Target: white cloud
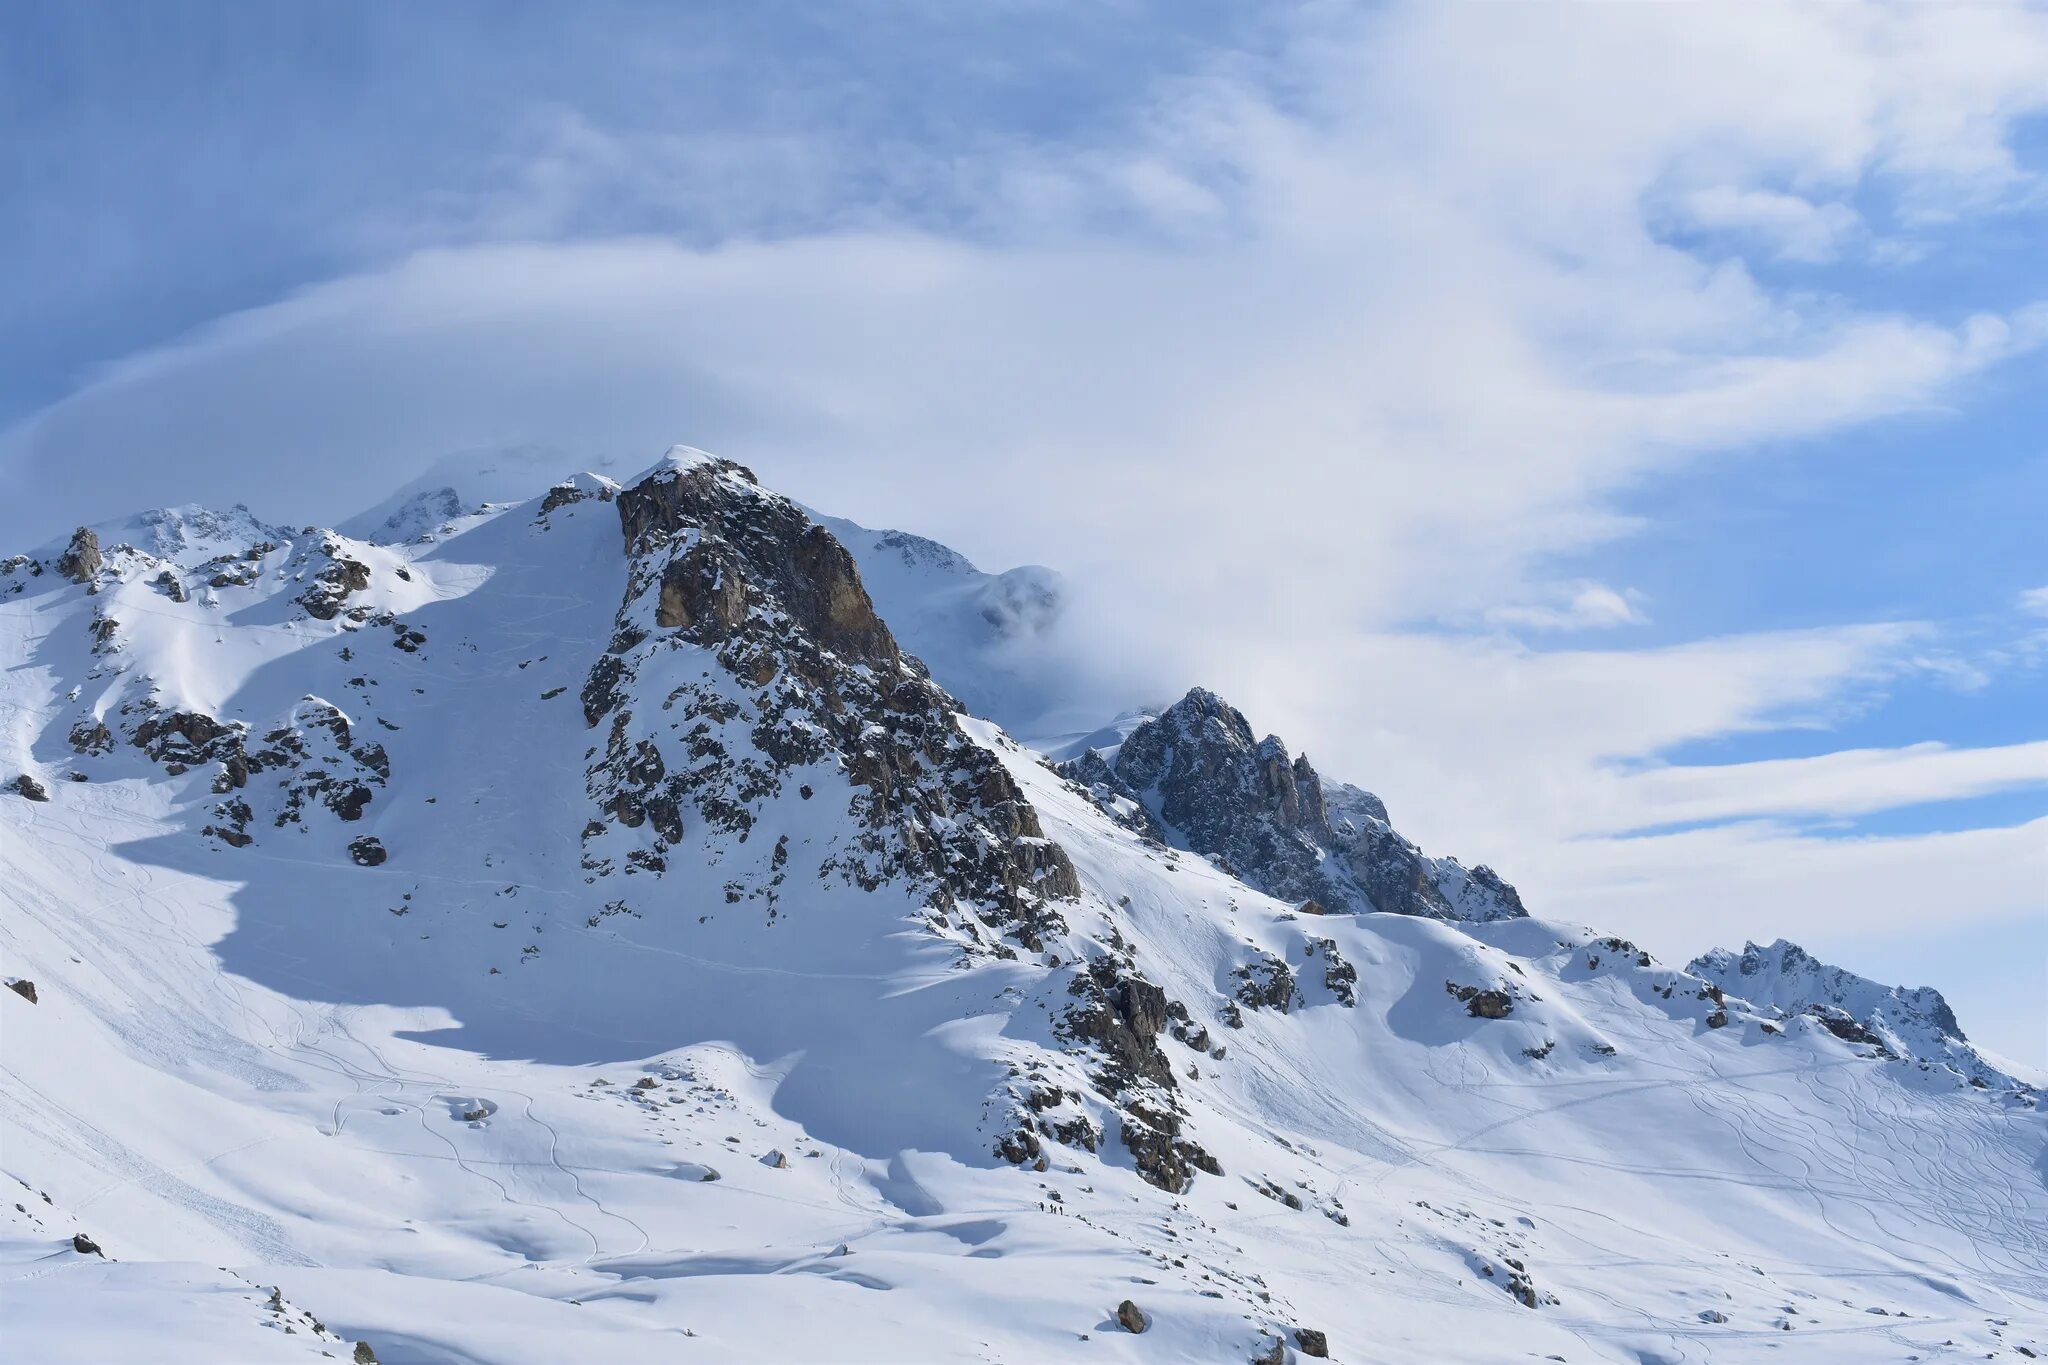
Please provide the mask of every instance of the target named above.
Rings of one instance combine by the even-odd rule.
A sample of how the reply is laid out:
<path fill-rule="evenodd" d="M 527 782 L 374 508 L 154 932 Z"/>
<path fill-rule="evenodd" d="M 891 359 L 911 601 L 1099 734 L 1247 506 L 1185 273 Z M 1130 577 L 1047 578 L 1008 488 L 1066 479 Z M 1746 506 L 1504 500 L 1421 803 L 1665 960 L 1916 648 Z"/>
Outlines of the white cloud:
<path fill-rule="evenodd" d="M 1691 192 L 1683 205 L 1692 224 L 1702 229 L 1753 233 L 1773 244 L 1778 259 L 1806 262 L 1827 262 L 1839 255 L 1846 241 L 1863 228 L 1856 211 L 1840 203 L 1815 203 L 1800 196 L 1767 190 L 1718 186 Z"/>
<path fill-rule="evenodd" d="M 1959 750 L 1933 741 L 1892 749 L 1843 750 L 1811 757 L 1719 765 L 1663 766 L 1614 778 L 1625 793 L 1625 828 L 1637 827 L 1649 812 L 1662 825 L 1749 815 L 1855 816 L 1907 806 L 1967 798 L 2030 787 L 2048 788 L 2048 740 Z"/>
<path fill-rule="evenodd" d="M 1596 582 L 1584 581 L 1553 586 L 1544 599 L 1489 608 L 1482 616 L 1486 623 L 1544 631 L 1597 629 L 1644 623 L 1646 617 L 1641 613 L 1642 594 L 1632 589 L 1617 590 Z"/>
<path fill-rule="evenodd" d="M 1738 945 L 1745 939 L 1791 938 L 1821 949 L 1902 931 L 1981 931 L 2036 918 L 2040 909 L 2040 888 L 2048 874 L 2048 818 L 2010 827 L 1878 838 L 1814 839 L 1763 821 L 1648 838 L 1584 840 L 1560 847 L 1538 872 L 1573 908 L 1571 917 L 1635 936 L 1661 955 L 1680 958 L 1702 950 L 1703 942 Z M 2021 1053 L 2038 1052 L 2038 1037 Z"/>
<path fill-rule="evenodd" d="M 2048 586 L 2044 586 L 2025 590 L 2018 595 L 2018 604 L 2022 611 L 2037 615 L 2048 615 Z"/>

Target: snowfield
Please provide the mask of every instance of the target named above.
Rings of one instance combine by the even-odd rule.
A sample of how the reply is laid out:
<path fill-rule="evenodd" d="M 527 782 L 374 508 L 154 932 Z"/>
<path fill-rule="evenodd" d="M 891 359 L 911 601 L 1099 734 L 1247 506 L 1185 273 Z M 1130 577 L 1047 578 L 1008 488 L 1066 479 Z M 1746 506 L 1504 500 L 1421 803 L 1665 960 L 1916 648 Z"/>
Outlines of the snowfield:
<path fill-rule="evenodd" d="M 0 562 L 0 782 L 31 781 L 0 796 L 0 978 L 0 1062 L 0 1354 L 26 1362 L 350 1360 L 447 1365 L 577 1361 L 1121 1361 L 1570 1362 L 2019 1360 L 2048 1354 L 2048 1130 L 2034 1073 L 1978 1054 L 1927 1000 L 1776 957 L 1669 965 L 1591 928 L 1548 918 L 1303 913 L 1183 845 L 1126 827 L 1045 759 L 919 682 L 920 632 L 932 633 L 935 682 L 962 697 L 1019 697 L 1041 674 L 977 674 L 977 619 L 1008 639 L 1058 602 L 1050 578 L 998 579 L 875 533 L 843 532 L 895 637 L 877 630 L 832 538 L 725 464 L 682 450 L 626 485 L 584 475 L 523 503 L 390 509 L 388 542 L 180 508 Z"/>

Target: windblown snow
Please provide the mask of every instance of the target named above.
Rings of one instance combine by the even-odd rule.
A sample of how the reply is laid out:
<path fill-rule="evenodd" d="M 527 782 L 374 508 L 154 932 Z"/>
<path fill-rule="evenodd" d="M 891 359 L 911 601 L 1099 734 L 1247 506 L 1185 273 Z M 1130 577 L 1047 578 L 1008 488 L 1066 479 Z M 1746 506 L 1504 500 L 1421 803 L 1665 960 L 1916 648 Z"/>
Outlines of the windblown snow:
<path fill-rule="evenodd" d="M 2048 1353 L 2048 1133 L 2035 1074 L 1974 1049 L 1938 992 L 1892 990 L 1776 944 L 1675 965 L 1521 900 L 1499 874 L 1415 849 L 1368 792 L 1326 779 L 1209 692 L 1046 757 L 982 716 L 1054 709 L 1056 672 L 1029 667 L 1028 640 L 1061 610 L 1049 570 L 987 575 L 936 543 L 813 518 L 729 462 L 680 448 L 635 479 L 580 474 L 513 504 L 421 487 L 338 530 L 271 526 L 245 510 L 169 509 L 77 532 L 0 566 L 0 1166 L 0 1348 L 16 1361 L 912 1361 L 1565 1362 L 2022 1360 Z"/>

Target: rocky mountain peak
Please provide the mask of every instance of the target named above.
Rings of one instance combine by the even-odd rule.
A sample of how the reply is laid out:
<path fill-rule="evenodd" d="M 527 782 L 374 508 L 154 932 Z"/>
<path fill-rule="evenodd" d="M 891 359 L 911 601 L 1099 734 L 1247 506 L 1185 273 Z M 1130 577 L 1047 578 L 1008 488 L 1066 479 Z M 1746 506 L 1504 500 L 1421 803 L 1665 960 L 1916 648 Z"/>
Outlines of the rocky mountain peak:
<path fill-rule="evenodd" d="M 1032 948 L 1061 921 L 1054 904 L 1079 890 L 1072 867 L 995 757 L 960 731 L 958 706 L 898 644 L 873 607 L 853 558 L 832 534 L 785 497 L 764 490 L 745 467 L 680 449 L 616 494 L 629 578 L 610 647 L 591 670 L 582 693 L 586 719 L 609 730 L 602 757 L 589 770 L 590 791 L 605 815 L 586 830 L 586 867 L 659 873 L 693 822 L 745 838 L 767 807 L 837 790 L 855 816 L 850 835 L 829 840 L 812 873 L 872 887 L 903 879 L 923 889 L 936 916 L 985 947 L 1005 934 Z M 785 854 L 733 881 L 729 896 L 763 898 L 772 914 L 781 886 L 794 871 Z"/>
<path fill-rule="evenodd" d="M 1527 914 L 1513 889 L 1485 866 L 1467 869 L 1451 858 L 1432 858 L 1393 831 L 1379 799 L 1352 786 L 1327 784 L 1305 754 L 1293 757 L 1278 736 L 1257 739 L 1244 715 L 1213 691 L 1198 686 L 1113 746 L 1085 752 L 1061 770 L 1090 791 L 1113 817 L 1153 838 L 1208 855 L 1249 884 L 1280 898 L 1343 912 L 1383 911 L 1459 920 L 1513 919 Z"/>

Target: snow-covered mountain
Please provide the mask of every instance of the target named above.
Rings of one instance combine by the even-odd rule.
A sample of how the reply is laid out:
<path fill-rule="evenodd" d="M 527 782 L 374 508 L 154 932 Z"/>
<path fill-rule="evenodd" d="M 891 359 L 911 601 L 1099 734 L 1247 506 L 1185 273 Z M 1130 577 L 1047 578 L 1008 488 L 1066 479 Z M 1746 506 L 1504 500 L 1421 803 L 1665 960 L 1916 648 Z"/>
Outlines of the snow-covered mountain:
<path fill-rule="evenodd" d="M 9 1356 L 40 1361 L 378 1359 L 388 1362 L 1070 1360 L 1596 1361 L 2022 1359 L 2048 1348 L 2048 1130 L 2035 1077 L 1978 1055 L 1935 994 L 1890 992 L 1777 946 L 1677 967 L 1520 900 L 1498 875 L 1416 850 L 1366 791 L 1329 781 L 1205 691 L 1050 757 L 1021 747 L 980 711 L 994 657 L 1058 613 L 1057 583 L 1036 569 L 986 576 L 935 543 L 817 520 L 734 464 L 680 448 L 632 479 L 579 474 L 514 503 L 422 486 L 335 532 L 186 507 L 81 530 L 0 568 L 0 1018 L 0 1164 L 19 1189 L 0 1216 L 0 1318 Z"/>

